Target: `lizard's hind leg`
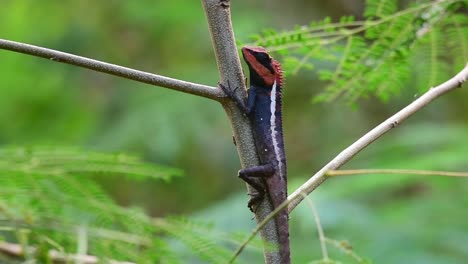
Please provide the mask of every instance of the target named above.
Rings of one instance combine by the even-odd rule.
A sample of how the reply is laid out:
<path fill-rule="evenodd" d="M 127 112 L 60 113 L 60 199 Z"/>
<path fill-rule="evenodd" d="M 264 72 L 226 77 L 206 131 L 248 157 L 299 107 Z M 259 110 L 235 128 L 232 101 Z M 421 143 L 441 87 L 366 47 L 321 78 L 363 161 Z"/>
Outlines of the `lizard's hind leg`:
<path fill-rule="evenodd" d="M 249 193 L 251 197 L 248 203 L 248 206 L 253 213 L 257 204 L 264 198 L 266 190 L 265 183 L 260 179 L 262 178 L 271 177 L 274 173 L 274 168 L 270 163 L 265 165 L 261 165 L 242 169 L 238 172 L 238 176 L 252 187 L 256 192 Z"/>

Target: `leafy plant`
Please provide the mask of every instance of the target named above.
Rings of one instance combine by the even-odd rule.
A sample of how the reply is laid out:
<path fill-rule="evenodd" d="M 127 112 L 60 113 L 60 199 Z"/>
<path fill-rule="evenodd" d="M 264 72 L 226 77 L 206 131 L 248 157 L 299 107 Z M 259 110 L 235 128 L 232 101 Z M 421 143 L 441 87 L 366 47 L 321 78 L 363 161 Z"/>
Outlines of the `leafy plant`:
<path fill-rule="evenodd" d="M 340 96 L 350 103 L 355 102 L 358 98 L 373 95 L 385 101 L 400 91 L 413 79 L 418 79 L 416 85 L 412 82 L 419 92 L 436 85 L 461 68 L 468 57 L 468 32 L 467 28 L 468 18 L 463 12 L 466 2 L 457 0 L 412 2 L 403 9 L 398 9 L 398 0 L 370 0 L 365 3 L 364 20 L 357 21 L 353 16 L 345 16 L 335 23 L 328 17 L 319 22 L 313 22 L 306 26 L 298 26 L 293 30 L 280 33 L 273 30 L 266 30 L 262 34 L 253 36 L 253 45 L 266 46 L 269 50 L 278 52 L 284 59 L 284 68 L 287 74 L 295 74 L 302 69 L 314 69 L 318 61 L 332 63 L 328 69 L 318 71 L 321 80 L 330 81 L 325 91 L 315 98 L 315 101 L 330 101 Z"/>
<path fill-rule="evenodd" d="M 47 253 L 51 249 L 64 253 L 77 252 L 78 245 L 83 238 L 88 245 L 88 254 L 92 254 L 103 260 L 110 257 L 114 259 L 132 261 L 139 263 L 154 263 L 159 261 L 170 263 L 178 263 L 180 259 L 171 252 L 169 241 L 175 239 L 188 246 L 193 252 L 211 263 L 224 263 L 229 255 L 226 247 L 215 243 L 216 239 L 221 239 L 229 235 L 217 233 L 217 237 L 207 238 L 211 228 L 205 225 L 196 224 L 186 219 L 174 218 L 153 220 L 138 208 L 125 208 L 117 205 L 94 179 L 94 175 L 104 175 L 117 178 L 123 176 L 136 180 L 159 180 L 168 181 L 183 174 L 180 170 L 146 163 L 134 156 L 96 152 L 67 147 L 9 147 L 0 149 L 0 230 L 0 234 L 9 241 L 16 239 L 25 249 L 32 245 L 37 248 L 35 255 L 25 255 L 25 259 L 41 259 L 49 261 Z"/>

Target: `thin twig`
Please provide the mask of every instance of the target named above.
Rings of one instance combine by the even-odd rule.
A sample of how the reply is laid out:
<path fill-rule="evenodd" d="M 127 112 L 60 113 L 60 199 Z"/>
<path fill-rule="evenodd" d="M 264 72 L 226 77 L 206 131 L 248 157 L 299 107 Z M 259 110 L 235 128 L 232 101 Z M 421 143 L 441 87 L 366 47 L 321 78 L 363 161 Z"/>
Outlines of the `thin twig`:
<path fill-rule="evenodd" d="M 356 169 L 354 170 L 330 170 L 326 172 L 326 176 L 347 176 L 351 175 L 370 174 L 399 174 L 420 175 L 442 176 L 455 177 L 468 177 L 468 172 L 458 172 L 440 171 L 422 170 L 400 169 Z"/>
<path fill-rule="evenodd" d="M 46 48 L 36 46 L 8 40 L 0 39 L 0 49 L 3 49 L 48 59 L 55 61 L 73 65 L 125 78 L 144 83 L 150 84 L 175 90 L 203 97 L 219 101 L 224 97 L 224 93 L 215 87 L 188 82 L 159 75 L 137 70 L 100 61 L 79 56 Z"/>
<path fill-rule="evenodd" d="M 326 237 L 325 237 L 318 213 L 318 212 L 314 204 L 310 198 L 306 196 L 306 201 L 308 204 L 311 210 L 315 220 L 320 243 L 322 252 L 323 261 L 325 262 L 329 261 L 329 258 L 326 243 Z"/>
<path fill-rule="evenodd" d="M 242 249 L 250 242 L 269 220 L 273 219 L 275 215 L 287 207 L 290 212 L 303 200 L 305 196 L 309 194 L 327 179 L 326 171 L 336 170 L 346 163 L 358 153 L 386 133 L 401 123 L 409 117 L 440 96 L 460 87 L 468 79 L 468 63 L 464 69 L 452 78 L 437 87 L 431 88 L 427 92 L 397 113 L 383 122 L 363 136 L 347 148 L 340 153 L 288 197 L 288 199 L 279 206 L 259 224 L 252 232 L 248 238 L 244 241 L 236 252 L 237 256 L 241 253 Z"/>
<path fill-rule="evenodd" d="M 325 241 L 330 244 L 337 248 L 347 255 L 351 257 L 359 263 L 364 263 L 364 262 L 363 258 L 356 254 L 352 249 L 351 245 L 346 241 L 338 241 L 333 239 L 327 238 L 325 238 Z"/>
<path fill-rule="evenodd" d="M 48 252 L 48 256 L 53 263 L 69 263 L 70 261 L 74 262 L 78 262 L 84 264 L 95 264 L 103 262 L 98 257 L 89 255 L 71 254 L 65 254 L 61 252 L 55 250 L 51 250 Z M 26 253 L 21 245 L 17 244 L 10 243 L 4 242 L 0 242 L 0 252 L 11 257 L 16 258 L 23 258 Z M 136 264 L 132 262 L 126 262 L 111 260 L 107 261 L 106 263 L 115 264 Z M 28 247 L 27 251 L 30 254 L 34 254 L 36 250 L 34 247 Z"/>
<path fill-rule="evenodd" d="M 86 252 L 88 252 L 88 244 L 87 229 L 85 225 L 80 225 L 77 230 L 77 239 L 77 255 L 83 256 L 81 255 L 86 255 Z M 80 259 L 76 261 L 76 264 L 84 264 L 83 260 L 81 259 Z"/>

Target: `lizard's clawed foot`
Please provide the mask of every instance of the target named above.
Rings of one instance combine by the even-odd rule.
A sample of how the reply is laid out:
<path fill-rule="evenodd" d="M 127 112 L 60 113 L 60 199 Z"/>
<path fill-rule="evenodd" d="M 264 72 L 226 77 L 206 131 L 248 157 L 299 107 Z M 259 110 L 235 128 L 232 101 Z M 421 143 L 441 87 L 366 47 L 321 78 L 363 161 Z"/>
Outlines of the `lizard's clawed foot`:
<path fill-rule="evenodd" d="M 235 102 L 240 109 L 244 112 L 244 116 L 245 114 L 250 112 L 244 102 L 244 99 L 242 99 L 238 96 L 236 94 L 237 89 L 239 89 L 239 87 L 234 87 L 236 88 L 232 89 L 231 88 L 228 80 L 227 82 L 227 86 L 223 85 L 222 83 L 218 82 L 218 87 L 223 91 L 225 95 L 224 98 L 228 98 Z"/>
<path fill-rule="evenodd" d="M 258 207 L 257 207 L 259 203 L 260 203 L 263 198 L 264 195 L 261 194 L 257 192 L 255 193 L 251 193 L 249 194 L 251 197 L 249 201 L 248 202 L 248 208 L 254 213 L 256 213 Z"/>
<path fill-rule="evenodd" d="M 227 86 L 224 85 L 220 82 L 218 82 L 218 86 L 226 95 L 228 97 L 232 99 L 235 98 L 235 93 L 238 88 L 238 87 L 231 89 L 229 81 L 227 81 Z"/>

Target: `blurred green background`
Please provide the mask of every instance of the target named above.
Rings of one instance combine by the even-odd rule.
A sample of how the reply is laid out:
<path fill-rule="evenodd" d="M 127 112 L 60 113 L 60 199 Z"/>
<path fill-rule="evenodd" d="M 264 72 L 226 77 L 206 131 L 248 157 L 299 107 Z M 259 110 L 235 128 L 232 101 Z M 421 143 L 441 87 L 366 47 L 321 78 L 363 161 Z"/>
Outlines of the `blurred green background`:
<path fill-rule="evenodd" d="M 29 56 L 0 50 L 0 145 L 76 145 L 93 150 L 135 153 L 143 156 L 146 160 L 183 169 L 186 176 L 164 183 L 155 181 L 135 182 L 125 179 L 107 178 L 97 179 L 119 204 L 142 207 L 153 216 L 184 214 L 212 223 L 220 230 L 248 232 L 254 224 L 246 206 L 245 185 L 235 176 L 239 166 L 236 150 L 232 143 L 230 127 L 221 106 L 209 100 Z M 53 1 L 3 0 L 0 11 L 0 38 L 42 46 L 167 76 L 204 84 L 217 85 L 217 70 L 202 6 L 199 1 Z M 376 263 L 466 263 L 468 256 L 468 183 L 467 179 L 424 176 L 368 175 L 329 180 L 311 195 L 317 205 L 327 237 L 339 240 L 348 240 L 357 254 Z M 410 86 L 386 104 L 374 99 L 362 100 L 358 109 L 353 109 L 339 101 L 328 104 L 312 104 L 310 99 L 324 87 L 313 72 L 303 71 L 287 79 L 284 98 L 284 126 L 291 191 L 298 186 L 336 154 L 368 130 L 411 101 L 417 96 Z M 468 90 L 460 89 L 432 104 L 355 158 L 346 168 L 393 168 L 468 171 L 467 150 Z M 328 16 L 336 19 L 343 15 L 361 16 L 363 1 L 340 0 L 322 1 L 232 1 L 232 17 L 237 39 L 247 42 L 249 36 L 265 28 L 284 30 Z M 321 258 L 316 229 L 310 210 L 304 203 L 291 216 L 292 255 L 294 263 L 305 263 Z M 352 264 L 353 259 L 331 248 L 330 257 Z M 261 262 L 261 252 L 248 252 L 243 258 Z"/>

